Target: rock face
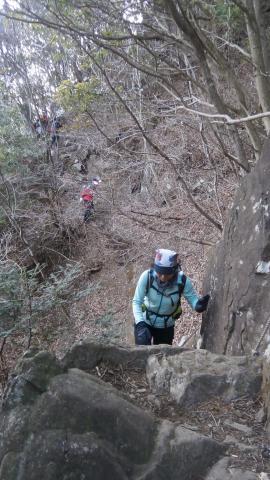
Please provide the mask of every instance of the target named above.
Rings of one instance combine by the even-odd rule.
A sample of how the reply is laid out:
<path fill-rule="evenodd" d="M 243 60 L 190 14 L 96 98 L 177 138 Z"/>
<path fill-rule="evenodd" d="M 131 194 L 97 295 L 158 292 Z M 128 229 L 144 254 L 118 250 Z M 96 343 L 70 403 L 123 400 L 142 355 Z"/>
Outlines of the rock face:
<path fill-rule="evenodd" d="M 224 458 L 226 459 L 222 459 L 212 468 L 207 477 L 206 480 L 258 480 L 262 479 L 268 480 L 267 474 L 265 474 L 265 477 L 256 475 L 257 473 L 244 471 L 240 469 L 233 469 L 228 468 L 228 459 Z"/>
<path fill-rule="evenodd" d="M 176 471 L 180 479 L 196 480 L 205 477 L 208 471 L 225 452 L 225 448 L 212 439 L 190 431 L 183 427 L 175 426 L 169 421 L 157 421 L 154 416 L 132 404 L 115 388 L 92 375 L 75 368 L 62 373 L 57 362 L 48 354 L 42 353 L 26 359 L 22 362 L 7 391 L 3 410 L 0 416 L 0 480 L 50 480 L 61 479 L 76 480 L 81 479 L 90 480 L 125 480 L 130 479 L 145 480 L 174 479 Z M 46 380 L 37 388 L 28 390 L 26 384 L 36 385 L 39 376 Z M 43 374 L 40 362 L 41 356 L 44 361 L 44 370 Z"/>
<path fill-rule="evenodd" d="M 269 437 L 270 437 L 270 349 L 269 346 L 264 357 L 263 362 L 263 377 L 262 394 L 264 405 L 263 411 L 261 413 L 262 421 L 266 416 L 267 421 L 266 425 Z"/>
<path fill-rule="evenodd" d="M 93 342 L 90 338 L 76 343 L 71 348 L 64 357 L 62 363 L 64 369 L 73 368 L 78 368 L 84 370 L 90 370 L 100 363 L 102 361 L 108 362 L 112 365 L 118 365 L 127 366 L 130 368 L 139 368 L 144 369 L 151 354 L 169 354 L 170 356 L 186 350 L 185 348 L 166 346 L 152 346 L 149 350 L 148 346 L 135 347 L 123 346 L 118 346 L 111 344 L 102 344 Z"/>
<path fill-rule="evenodd" d="M 212 438 L 193 431 L 188 426 L 159 419 L 130 402 L 127 396 L 95 376 L 78 368 L 78 364 L 86 369 L 95 368 L 101 361 L 111 366 L 136 366 L 143 374 L 146 362 L 151 366 L 151 382 L 155 376 L 165 385 L 168 375 L 174 380 L 171 385 L 181 385 L 184 370 L 189 370 L 189 392 L 183 405 L 192 403 L 195 394 L 201 395 L 202 402 L 206 397 L 201 394 L 203 381 L 207 390 L 210 386 L 215 393 L 230 392 L 229 398 L 239 395 L 251 396 L 257 391 L 260 377 L 260 367 L 251 366 L 247 359 L 241 358 L 234 360 L 200 351 L 184 351 L 180 348 L 158 347 L 126 347 L 106 346 L 87 341 L 76 344 L 61 362 L 48 352 L 31 352 L 22 359 L 8 385 L 0 415 L 0 480 L 174 480 L 178 478 L 182 480 L 244 480 L 256 478 L 252 473 L 235 469 L 233 474 L 228 457 L 224 457 L 228 444 L 221 444 Z M 200 389 L 190 394 L 195 384 L 191 378 L 196 378 Z M 161 364 L 171 367 L 165 371 L 163 381 L 160 369 Z M 199 372 L 205 368 L 204 379 L 199 379 Z M 222 374 L 220 366 L 223 362 Z"/>
<path fill-rule="evenodd" d="M 256 348 L 264 328 L 269 319 L 270 303 L 270 208 L 269 204 L 270 194 L 270 140 L 267 140 L 261 158 L 250 175 L 245 177 L 235 199 L 223 236 L 211 260 L 206 278 L 204 287 L 205 291 L 210 291 L 211 297 L 207 313 L 203 320 L 202 328 L 203 340 L 202 347 L 217 353 L 227 353 L 233 355 L 249 353 Z M 265 349 L 264 340 L 261 344 L 260 349 Z"/>
<path fill-rule="evenodd" d="M 193 350 L 195 351 L 184 352 L 178 355 L 161 357 L 153 356 L 149 358 L 146 371 L 148 380 L 152 389 L 160 394 L 167 394 L 182 407 L 187 408 L 191 408 L 198 404 L 217 397 L 222 399 L 225 402 L 229 402 L 237 398 L 245 396 L 249 398 L 255 398 L 260 391 L 262 379 L 260 362 L 246 357 L 231 357 L 213 354 L 205 350 Z"/>

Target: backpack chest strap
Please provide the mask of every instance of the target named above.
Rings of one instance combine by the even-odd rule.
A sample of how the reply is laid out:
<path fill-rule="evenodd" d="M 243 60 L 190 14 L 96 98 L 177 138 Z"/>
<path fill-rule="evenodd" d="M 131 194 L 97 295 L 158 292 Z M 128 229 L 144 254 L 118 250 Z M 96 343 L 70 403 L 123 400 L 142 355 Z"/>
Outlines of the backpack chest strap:
<path fill-rule="evenodd" d="M 185 287 L 186 281 L 186 276 L 183 274 L 181 278 L 181 282 L 177 284 L 178 289 L 166 295 L 153 285 L 154 279 L 154 273 L 152 269 L 148 271 L 148 278 L 145 295 L 147 296 L 149 289 L 152 288 L 160 294 L 162 299 L 163 296 L 168 297 L 172 297 L 173 295 L 177 294 L 179 295 L 175 310 L 171 313 L 166 315 L 159 314 L 159 312 L 155 312 L 147 308 L 145 304 L 143 306 L 146 313 L 146 318 L 153 327 L 155 322 L 153 324 L 150 318 L 150 314 L 155 316 L 155 320 L 159 317 L 164 319 L 164 328 L 167 328 L 167 323 L 170 317 L 174 320 L 180 317 L 182 312 L 181 305 L 181 296 Z M 174 306 L 174 302 L 171 298 L 172 306 Z"/>

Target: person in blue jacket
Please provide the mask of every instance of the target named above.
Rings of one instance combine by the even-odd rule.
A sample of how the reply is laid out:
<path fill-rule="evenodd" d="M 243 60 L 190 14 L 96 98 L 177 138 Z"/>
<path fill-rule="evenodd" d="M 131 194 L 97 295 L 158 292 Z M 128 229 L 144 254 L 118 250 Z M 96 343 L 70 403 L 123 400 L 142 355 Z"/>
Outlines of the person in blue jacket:
<path fill-rule="evenodd" d="M 181 296 L 183 295 L 193 310 L 200 313 L 206 310 L 210 296 L 208 294 L 202 297 L 198 296 L 194 288 L 190 279 L 180 270 L 180 266 L 178 260 L 178 254 L 174 251 L 163 249 L 157 249 L 153 269 L 147 270 L 142 273 L 138 282 L 132 304 L 135 321 L 134 332 L 136 345 L 151 345 L 152 341 L 154 345 L 161 344 L 172 344 L 174 336 L 174 330 L 175 320 L 179 318 L 181 314 Z"/>

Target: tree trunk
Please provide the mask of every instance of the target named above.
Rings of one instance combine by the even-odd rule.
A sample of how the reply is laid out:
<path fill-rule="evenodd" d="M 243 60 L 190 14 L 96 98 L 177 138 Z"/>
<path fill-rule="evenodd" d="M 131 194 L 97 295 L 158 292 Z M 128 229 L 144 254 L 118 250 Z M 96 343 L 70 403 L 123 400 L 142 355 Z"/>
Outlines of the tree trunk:
<path fill-rule="evenodd" d="M 262 19 L 261 0 L 246 0 L 246 5 L 251 15 L 246 16 L 247 29 L 250 48 L 252 59 L 255 66 L 255 78 L 259 100 L 262 112 L 266 112 L 270 111 L 270 92 L 269 79 L 265 62 L 265 58 L 268 62 L 269 56 L 269 45 L 266 41 L 266 33 Z M 263 122 L 268 135 L 270 131 L 270 117 L 264 117 Z"/>

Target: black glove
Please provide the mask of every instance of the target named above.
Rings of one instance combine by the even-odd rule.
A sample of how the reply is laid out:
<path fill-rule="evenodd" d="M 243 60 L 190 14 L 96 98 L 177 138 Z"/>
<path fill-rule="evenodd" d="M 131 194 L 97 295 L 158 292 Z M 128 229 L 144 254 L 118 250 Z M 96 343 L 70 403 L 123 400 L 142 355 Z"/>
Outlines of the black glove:
<path fill-rule="evenodd" d="M 196 304 L 195 308 L 196 312 L 200 313 L 204 312 L 207 308 L 208 303 L 210 298 L 210 295 L 208 294 L 199 299 Z"/>
<path fill-rule="evenodd" d="M 135 324 L 134 330 L 135 340 L 135 344 L 138 345 L 151 345 L 151 339 L 152 337 L 149 329 L 146 323 L 147 322 L 142 321 L 137 324 Z"/>

